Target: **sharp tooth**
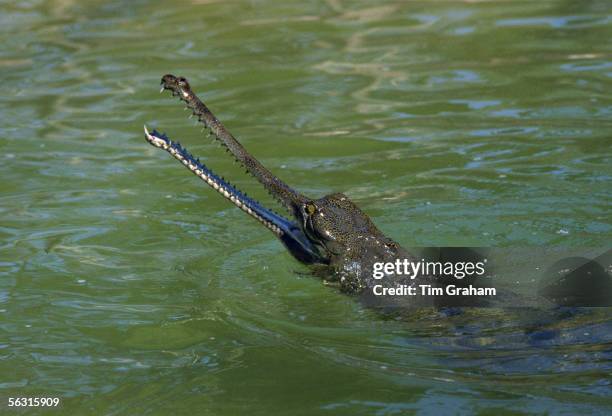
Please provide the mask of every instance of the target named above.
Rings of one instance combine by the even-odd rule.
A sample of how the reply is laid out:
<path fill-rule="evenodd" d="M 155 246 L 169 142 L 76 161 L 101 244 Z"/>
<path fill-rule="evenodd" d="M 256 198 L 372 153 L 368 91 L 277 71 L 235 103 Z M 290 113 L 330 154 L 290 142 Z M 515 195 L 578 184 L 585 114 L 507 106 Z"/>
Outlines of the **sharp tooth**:
<path fill-rule="evenodd" d="M 165 88 L 163 85 L 160 90 L 160 93 L 164 93 L 163 92 Z"/>

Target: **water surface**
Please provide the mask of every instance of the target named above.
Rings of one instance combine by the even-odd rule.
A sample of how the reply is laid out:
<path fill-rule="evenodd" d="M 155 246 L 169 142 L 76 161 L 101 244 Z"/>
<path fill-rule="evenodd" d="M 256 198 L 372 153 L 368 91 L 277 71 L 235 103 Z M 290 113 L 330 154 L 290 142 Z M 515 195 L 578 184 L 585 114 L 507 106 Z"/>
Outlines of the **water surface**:
<path fill-rule="evenodd" d="M 4 2 L 0 5 L 0 72 L 4 91 L 0 102 L 0 397 L 47 395 L 61 397 L 64 409 L 79 414 L 374 414 L 515 413 L 593 414 L 610 412 L 611 324 L 607 310 L 583 310 L 543 324 L 534 334 L 526 332 L 524 317 L 489 310 L 446 317 L 428 310 L 401 321 L 383 319 L 322 284 L 287 254 L 272 235 L 190 175 L 167 155 L 144 143 L 143 123 L 166 131 L 239 187 L 272 206 L 269 196 L 191 122 L 176 100 L 158 93 L 159 77 L 168 72 L 184 76 L 250 151 L 288 183 L 312 197 L 341 190 L 359 204 L 386 233 L 405 246 L 610 246 L 612 11 L 609 1 L 545 1 L 281 2 L 32 1 Z"/>

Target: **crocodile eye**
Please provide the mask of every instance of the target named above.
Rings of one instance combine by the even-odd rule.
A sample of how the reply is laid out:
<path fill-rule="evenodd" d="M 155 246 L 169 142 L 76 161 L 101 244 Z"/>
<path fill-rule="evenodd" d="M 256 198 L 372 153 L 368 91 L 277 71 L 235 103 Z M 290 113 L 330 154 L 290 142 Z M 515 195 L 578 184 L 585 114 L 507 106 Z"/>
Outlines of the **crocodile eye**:
<path fill-rule="evenodd" d="M 316 211 L 316 207 L 314 204 L 310 203 L 309 203 L 305 205 L 305 210 L 308 215 L 313 215 Z"/>

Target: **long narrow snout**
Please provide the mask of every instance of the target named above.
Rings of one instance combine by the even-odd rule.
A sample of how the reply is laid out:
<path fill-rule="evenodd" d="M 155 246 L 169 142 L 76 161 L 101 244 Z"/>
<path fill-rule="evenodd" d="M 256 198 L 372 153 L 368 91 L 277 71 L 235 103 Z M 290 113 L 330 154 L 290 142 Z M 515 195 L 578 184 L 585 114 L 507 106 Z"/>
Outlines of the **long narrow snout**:
<path fill-rule="evenodd" d="M 241 165 L 267 189 L 271 195 L 281 203 L 292 215 L 296 215 L 302 205 L 307 202 L 308 198 L 293 189 L 268 170 L 242 146 L 192 90 L 188 82 L 185 78 L 167 74 L 161 79 L 162 90 L 168 90 L 181 99 L 198 119 L 228 150 Z"/>

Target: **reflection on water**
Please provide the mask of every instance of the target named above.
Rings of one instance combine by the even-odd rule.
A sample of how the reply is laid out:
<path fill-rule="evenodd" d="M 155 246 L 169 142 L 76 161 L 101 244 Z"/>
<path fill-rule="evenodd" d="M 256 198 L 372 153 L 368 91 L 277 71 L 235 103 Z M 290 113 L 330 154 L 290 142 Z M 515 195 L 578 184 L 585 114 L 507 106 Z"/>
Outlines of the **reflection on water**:
<path fill-rule="evenodd" d="M 394 414 L 428 408 L 433 413 L 495 411 L 578 414 L 604 412 L 610 401 L 610 323 L 608 310 L 474 311 L 452 314 L 426 310 L 400 321 L 384 319 L 323 285 L 289 257 L 273 237 L 142 140 L 143 123 L 162 128 L 251 195 L 272 204 L 263 191 L 193 126 L 175 101 L 157 93 L 159 78 L 168 71 L 186 76 L 228 126 L 263 163 L 295 187 L 313 196 L 344 190 L 393 238 L 406 246 L 467 245 L 523 246 L 527 245 L 606 246 L 610 242 L 609 201 L 611 113 L 610 9 L 607 1 L 491 2 L 387 2 L 378 4 L 330 0 L 300 4 L 199 1 L 185 2 L 83 2 L 42 0 L 1 4 L 0 63 L 5 94 L 0 99 L 1 164 L 0 223 L 0 396 L 32 396 L 43 393 L 63 398 L 63 407 L 77 413 L 185 413 L 204 408 L 213 414 L 262 413 Z"/>

